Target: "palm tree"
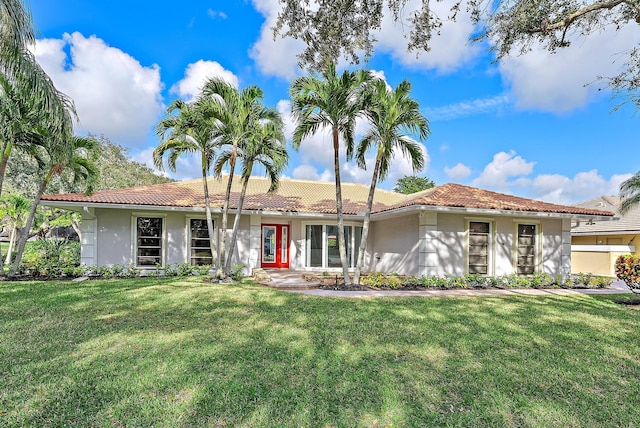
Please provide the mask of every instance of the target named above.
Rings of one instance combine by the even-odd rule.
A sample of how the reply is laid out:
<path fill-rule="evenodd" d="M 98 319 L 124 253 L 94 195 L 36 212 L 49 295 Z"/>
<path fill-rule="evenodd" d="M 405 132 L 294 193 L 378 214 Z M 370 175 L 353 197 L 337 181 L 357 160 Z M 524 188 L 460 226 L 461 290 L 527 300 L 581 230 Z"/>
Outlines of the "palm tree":
<path fill-rule="evenodd" d="M 362 70 L 356 72 L 344 71 L 339 77 L 336 71 L 335 64 L 331 64 L 318 76 L 304 76 L 296 78 L 291 84 L 290 93 L 292 101 L 292 114 L 297 123 L 294 132 L 292 142 L 295 149 L 299 148 L 302 140 L 328 127 L 331 131 L 334 157 L 334 169 L 336 188 L 336 206 L 338 225 L 338 235 L 339 249 L 345 284 L 350 284 L 345 241 L 339 154 L 341 136 L 346 148 L 347 160 L 352 158 L 354 146 L 355 122 L 357 117 L 363 114 L 363 94 L 367 84 L 372 78 L 370 73 Z"/>
<path fill-rule="evenodd" d="M 250 138 L 241 143 L 237 149 L 236 155 L 242 162 L 242 169 L 241 173 L 242 187 L 234 220 L 228 255 L 226 261 L 225 272 L 230 272 L 232 256 L 235 250 L 241 215 L 248 184 L 254 165 L 258 164 L 265 168 L 265 172 L 270 181 L 269 193 L 274 192 L 278 188 L 280 176 L 288 162 L 288 153 L 286 149 L 286 138 L 284 134 L 284 126 L 281 116 L 277 114 L 278 119 L 263 123 L 258 123 L 255 131 L 251 133 Z M 225 150 L 220 156 L 216 165 L 216 171 L 220 175 L 223 165 L 229 162 L 232 155 L 232 150 Z"/>
<path fill-rule="evenodd" d="M 47 152 L 49 160 L 43 170 L 44 176 L 39 186 L 35 199 L 32 204 L 25 226 L 19 231 L 16 255 L 9 275 L 14 275 L 18 270 L 31 227 L 33 223 L 40 200 L 52 178 L 60 174 L 66 169 L 70 170 L 76 182 L 84 182 L 87 195 L 91 193 L 98 177 L 97 168 L 89 159 L 88 152 L 95 149 L 97 142 L 91 138 L 71 136 L 63 140 L 45 132 L 41 137 L 46 142 Z"/>
<path fill-rule="evenodd" d="M 394 152 L 400 150 L 412 165 L 414 172 L 421 170 L 424 165 L 424 157 L 420 147 L 408 134 L 416 134 L 421 141 L 426 139 L 430 132 L 427 119 L 420 113 L 419 103 L 410 96 L 411 84 L 406 80 L 402 82 L 394 89 L 388 88 L 386 82 L 380 79 L 376 79 L 369 85 L 367 117 L 371 127 L 365 135 L 358 147 L 356 158 L 360 167 L 366 169 L 365 153 L 374 145 L 376 146 L 376 156 L 364 218 L 362 234 L 354 276 L 354 283 L 359 284 L 360 273 L 364 262 L 364 254 L 366 250 L 371 213 L 376 184 L 386 178 Z"/>
<path fill-rule="evenodd" d="M 30 211 L 31 201 L 17 194 L 6 194 L 0 200 L 0 218 L 4 219 L 10 230 L 9 244 L 4 265 L 9 265 L 11 260 L 11 255 L 16 239 L 16 234 L 19 229 L 23 227 L 27 216 Z"/>
<path fill-rule="evenodd" d="M 621 184 L 620 189 L 620 195 L 622 199 L 621 208 L 621 213 L 627 213 L 631 209 L 636 206 L 640 206 L 640 171 L 633 176 L 628 179 Z"/>
<path fill-rule="evenodd" d="M 215 277 L 221 278 L 225 277 L 226 257 L 226 240 L 229 205 L 237 158 L 237 151 L 239 146 L 249 139 L 257 123 L 264 123 L 278 119 L 277 111 L 265 107 L 262 102 L 263 94 L 262 90 L 256 86 L 251 86 L 240 91 L 232 85 L 220 78 L 212 78 L 206 82 L 196 102 L 201 105 L 206 114 L 216 118 L 216 126 L 215 133 L 220 137 L 220 145 L 229 148 L 230 154 L 226 162 L 229 166 L 229 173 L 223 206 L 221 232 L 218 255 L 218 265 Z M 217 176 L 221 177 L 222 169 L 219 167 Z"/>
<path fill-rule="evenodd" d="M 170 170 L 176 172 L 176 159 L 185 154 L 200 154 L 203 189 L 205 204 L 205 208 L 211 255 L 215 255 L 214 238 L 214 231 L 210 203 L 210 198 L 207 177 L 215 157 L 218 139 L 213 130 L 210 118 L 203 114 L 203 110 L 195 104 L 185 102 L 181 100 L 176 100 L 167 108 L 167 117 L 161 120 L 156 127 L 156 133 L 163 141 L 153 152 L 154 165 L 160 170 L 164 169 L 163 158 L 167 155 L 167 163 Z"/>
<path fill-rule="evenodd" d="M 31 91 L 30 95 L 41 102 L 42 113 L 48 116 L 50 129 L 63 134 L 72 126 L 72 115 L 75 115 L 75 109 L 72 100 L 57 90 L 49 77 L 40 66 L 29 49 L 35 42 L 35 38 L 32 17 L 23 0 L 0 0 L 0 73 L 13 83 L 19 81 L 26 82 Z"/>
<path fill-rule="evenodd" d="M 0 74 L 0 195 L 2 194 L 3 184 L 9 158 L 16 149 L 22 153 L 37 160 L 42 165 L 39 148 L 41 141 L 39 137 L 40 129 L 50 121 L 43 109 L 42 101 L 33 95 L 30 83 L 24 79 L 10 80 L 5 74 Z"/>

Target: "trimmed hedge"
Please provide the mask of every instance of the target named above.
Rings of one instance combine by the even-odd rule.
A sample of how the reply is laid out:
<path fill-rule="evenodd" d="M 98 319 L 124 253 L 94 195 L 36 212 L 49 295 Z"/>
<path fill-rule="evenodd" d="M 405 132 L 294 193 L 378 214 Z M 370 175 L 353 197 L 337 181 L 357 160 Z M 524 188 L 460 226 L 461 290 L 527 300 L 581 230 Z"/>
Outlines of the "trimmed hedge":
<path fill-rule="evenodd" d="M 612 278 L 584 273 L 579 273 L 567 278 L 553 277 L 544 273 L 537 273 L 531 276 L 519 276 L 515 274 L 495 277 L 469 274 L 462 276 L 415 276 L 387 275 L 379 273 L 374 273 L 362 277 L 361 284 L 371 288 L 398 289 L 406 288 L 413 289 L 444 289 L 467 288 L 605 288 L 612 284 Z"/>

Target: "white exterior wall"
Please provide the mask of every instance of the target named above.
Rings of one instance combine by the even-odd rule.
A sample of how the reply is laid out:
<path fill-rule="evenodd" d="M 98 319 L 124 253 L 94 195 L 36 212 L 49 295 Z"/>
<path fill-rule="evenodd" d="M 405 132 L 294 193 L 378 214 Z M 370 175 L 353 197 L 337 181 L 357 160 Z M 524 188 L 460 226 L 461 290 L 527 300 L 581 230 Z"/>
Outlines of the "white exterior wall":
<path fill-rule="evenodd" d="M 433 237 L 432 243 L 436 253 L 430 257 L 435 257 L 435 267 L 433 267 L 434 261 L 431 261 L 431 270 L 424 273 L 430 275 L 463 275 L 466 267 L 465 252 L 466 241 L 465 232 L 466 228 L 464 215 L 453 215 L 445 213 L 437 213 L 437 229 L 436 233 L 432 233 Z"/>
<path fill-rule="evenodd" d="M 252 241 L 251 234 L 251 216 L 243 215 L 240 219 L 239 229 L 237 236 L 236 246 L 233 253 L 231 263 L 234 264 L 242 264 L 245 266 L 244 273 L 248 275 L 251 271 L 252 255 L 250 250 Z M 226 237 L 226 250 L 228 251 L 232 235 L 232 230 L 235 219 L 235 215 L 229 215 L 228 222 L 228 227 Z M 219 228 L 220 224 L 219 222 L 217 226 Z"/>
<path fill-rule="evenodd" d="M 411 275 L 416 275 L 420 273 L 420 243 L 418 234 L 419 228 L 419 218 L 416 213 L 372 222 L 371 233 L 368 246 L 371 250 L 369 257 L 368 269 L 385 273 L 397 273 Z"/>
<path fill-rule="evenodd" d="M 118 264 L 128 264 L 132 263 L 131 257 L 132 249 L 132 240 L 131 221 L 132 211 L 117 209 L 96 209 L 95 214 L 97 218 L 97 237 L 96 244 L 97 253 L 96 264 L 100 266 Z"/>
<path fill-rule="evenodd" d="M 539 244 L 538 269 L 553 276 L 570 274 L 571 239 L 569 219 L 543 219 L 503 216 L 479 216 L 426 211 L 419 213 L 415 212 L 372 221 L 370 229 L 364 271 L 375 271 L 413 275 L 464 275 L 467 269 L 467 226 L 469 221 L 489 221 L 492 228 L 491 275 L 506 275 L 514 272 L 515 236 L 518 223 L 539 225 Z M 135 259 L 133 252 L 133 216 L 138 215 L 164 218 L 164 242 L 165 264 L 188 262 L 188 218 L 204 218 L 204 213 L 151 211 L 114 209 L 96 209 L 95 213 L 87 212 L 83 214 L 82 233 L 82 262 L 89 265 L 133 264 Z M 242 216 L 237 244 L 231 262 L 246 265 L 245 273 L 250 274 L 252 268 L 260 266 L 261 224 L 289 224 L 289 246 L 290 268 L 294 270 L 304 270 L 305 241 L 304 223 L 334 223 L 325 218 L 314 221 L 308 218 L 253 215 Z M 230 240 L 234 216 L 230 215 L 227 235 Z M 216 228 L 220 227 L 220 217 L 215 215 Z M 219 229 L 214 238 L 216 245 L 219 237 Z"/>

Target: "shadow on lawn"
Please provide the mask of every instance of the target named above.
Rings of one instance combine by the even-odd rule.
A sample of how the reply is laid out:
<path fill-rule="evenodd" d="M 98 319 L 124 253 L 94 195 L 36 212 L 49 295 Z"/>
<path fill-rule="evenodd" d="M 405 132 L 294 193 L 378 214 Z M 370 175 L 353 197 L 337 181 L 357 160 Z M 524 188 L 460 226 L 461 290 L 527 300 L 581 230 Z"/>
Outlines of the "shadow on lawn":
<path fill-rule="evenodd" d="M 0 417 L 17 425 L 57 425 L 75 423 L 82 425 L 237 426 L 417 426 L 440 425 L 532 426 L 633 425 L 640 421 L 638 394 L 640 326 L 636 312 L 611 303 L 609 296 L 534 297 L 343 299 L 302 296 L 249 286 L 201 285 L 195 280 L 146 279 L 133 281 L 97 281 L 71 287 L 19 284 L 9 304 L 0 309 L 2 324 L 12 321 L 7 312 L 27 314 L 22 325 L 0 328 L 3 340 L 20 341 L 1 351 L 0 371 L 9 380 L 6 395 L 0 395 Z"/>

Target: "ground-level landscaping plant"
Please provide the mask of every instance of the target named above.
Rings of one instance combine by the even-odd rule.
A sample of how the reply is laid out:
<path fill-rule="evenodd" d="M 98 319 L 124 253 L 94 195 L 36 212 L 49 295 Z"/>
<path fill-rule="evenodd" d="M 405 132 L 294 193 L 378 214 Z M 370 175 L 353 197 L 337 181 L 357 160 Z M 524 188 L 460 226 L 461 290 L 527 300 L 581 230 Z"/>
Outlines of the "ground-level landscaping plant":
<path fill-rule="evenodd" d="M 76 268 L 80 265 L 80 243 L 76 241 L 70 240 L 40 239 L 28 243 L 25 250 L 21 263 L 19 273 L 36 276 L 51 277 L 56 278 L 62 276 L 73 276 Z"/>
<path fill-rule="evenodd" d="M 603 288 L 612 284 L 612 278 L 580 273 L 564 279 L 560 277 L 553 277 L 545 273 L 536 273 L 530 276 L 520 276 L 513 274 L 495 277 L 469 274 L 462 276 L 447 275 L 443 276 L 402 276 L 395 274 L 387 275 L 380 273 L 373 273 L 362 278 L 362 284 L 372 288 L 384 288 L 393 289 L 408 288 L 443 289 L 466 288 L 571 288 L 579 287 L 596 288 Z"/>
<path fill-rule="evenodd" d="M 615 270 L 617 278 L 624 281 L 629 288 L 636 293 L 640 293 L 640 257 L 629 255 L 622 255 L 617 258 L 615 265 Z"/>

